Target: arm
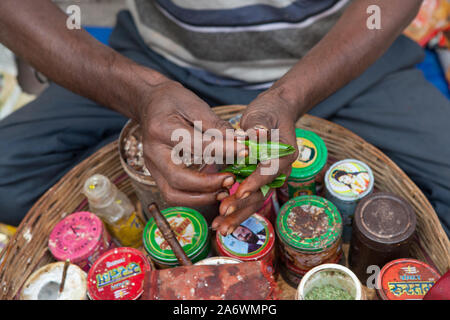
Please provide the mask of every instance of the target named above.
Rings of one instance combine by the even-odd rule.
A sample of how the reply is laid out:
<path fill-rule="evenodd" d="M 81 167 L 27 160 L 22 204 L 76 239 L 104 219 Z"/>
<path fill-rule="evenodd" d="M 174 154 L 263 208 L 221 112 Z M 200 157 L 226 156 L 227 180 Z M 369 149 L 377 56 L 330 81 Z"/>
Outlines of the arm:
<path fill-rule="evenodd" d="M 338 22 L 320 42 L 287 73 L 268 90 L 257 97 L 248 107 L 241 120 L 241 126 L 245 131 L 258 125 L 271 129 L 279 129 L 279 141 L 296 146 L 295 129 L 295 121 L 320 102 L 360 75 L 384 53 L 416 15 L 423 0 L 385 1 L 363 0 L 355 0 L 348 7 Z M 223 234 L 227 234 L 254 212 L 254 207 L 260 207 L 263 200 L 262 195 L 258 191 L 260 187 L 270 182 L 282 172 L 289 177 L 292 162 L 296 160 L 297 154 L 280 159 L 278 172 L 273 175 L 261 175 L 262 165 L 249 177 L 241 184 L 236 193 L 223 201 L 220 207 L 220 216 L 214 221 L 213 226 Z M 377 4 L 381 9 L 381 30 L 368 30 L 367 25 L 367 20 L 369 16 L 366 11 L 369 5 Z M 253 204 L 253 208 L 249 210 L 249 204 Z"/>
<path fill-rule="evenodd" d="M 192 123 L 197 120 L 203 120 L 203 131 L 211 128 L 226 129 L 231 127 L 228 123 L 222 121 L 212 112 L 207 104 L 181 85 L 150 69 L 139 65 L 98 42 L 83 30 L 69 30 L 66 26 L 67 16 L 49 0 L 0 0 L 0 41 L 56 83 L 74 92 L 106 106 L 140 122 L 143 132 L 144 157 L 147 165 L 168 203 L 194 206 L 212 203 L 228 194 L 226 189 L 235 182 L 232 174 L 208 174 L 187 169 L 183 165 L 177 166 L 171 159 L 171 149 L 177 142 L 171 141 L 171 134 L 174 129 L 185 129 L 192 134 L 196 130 Z"/>

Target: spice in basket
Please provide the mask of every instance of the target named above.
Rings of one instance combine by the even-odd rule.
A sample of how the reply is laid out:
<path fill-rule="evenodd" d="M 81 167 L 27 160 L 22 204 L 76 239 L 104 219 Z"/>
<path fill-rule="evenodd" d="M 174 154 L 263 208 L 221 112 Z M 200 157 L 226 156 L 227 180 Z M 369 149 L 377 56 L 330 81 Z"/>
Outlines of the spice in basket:
<path fill-rule="evenodd" d="M 138 250 L 131 248 L 122 247 L 112 249 L 105 253 L 97 260 L 88 273 L 88 295 L 91 300 L 137 300 L 143 293 L 145 273 L 151 270 L 150 264 L 145 255 Z"/>
<path fill-rule="evenodd" d="M 397 259 L 386 264 L 381 270 L 377 278 L 377 295 L 383 300 L 422 300 L 427 293 L 440 277 L 439 273 L 435 269 L 421 261 L 413 259 Z"/>
<path fill-rule="evenodd" d="M 325 175 L 325 197 L 337 207 L 342 216 L 344 225 L 343 238 L 344 242 L 349 242 L 351 238 L 352 224 L 353 215 L 358 202 L 367 196 L 372 192 L 374 184 L 374 177 L 372 171 L 368 165 L 358 160 L 352 159 L 347 159 L 337 162 L 330 166 Z"/>
<path fill-rule="evenodd" d="M 89 209 L 103 220 L 112 236 L 118 240 L 122 246 L 138 248 L 142 245 L 142 235 L 144 227 L 144 222 L 138 216 L 134 207 L 128 197 L 121 191 L 106 177 L 100 174 L 96 174 L 85 181 L 83 192 L 89 200 Z"/>
<path fill-rule="evenodd" d="M 210 245 L 209 232 L 206 220 L 199 212 L 191 208 L 179 207 L 172 207 L 160 211 L 167 220 L 176 236 L 178 241 L 190 260 L 194 263 L 206 258 L 210 253 Z M 170 246 L 164 238 L 161 232 L 157 226 L 153 218 L 151 218 L 146 225 L 143 236 L 144 245 L 147 252 L 155 264 L 160 268 L 167 268 L 179 265 L 178 261 Z"/>
<path fill-rule="evenodd" d="M 371 265 L 375 265 L 380 268 L 390 261 L 400 258 L 409 258 L 410 247 L 416 227 L 416 216 L 411 206 L 403 199 L 393 194 L 385 192 L 379 192 L 371 195 L 361 201 L 356 208 L 353 224 L 353 233 L 349 253 L 349 265 L 361 281 L 365 283 L 369 275 L 366 268 Z"/>
<path fill-rule="evenodd" d="M 336 207 L 330 201 L 318 196 L 301 196 L 292 199 L 283 205 L 277 217 L 276 232 L 279 242 L 281 263 L 280 268 L 281 273 L 287 282 L 293 286 L 297 286 L 301 278 L 307 271 L 316 266 L 325 263 L 337 263 L 340 259 L 342 255 L 341 243 L 342 227 L 342 222 L 341 217 Z"/>
<path fill-rule="evenodd" d="M 362 285 L 354 273 L 349 269 L 344 266 L 336 264 L 322 264 L 308 271 L 302 279 L 297 289 L 296 296 L 296 300 L 365 300 L 366 296 Z"/>
<path fill-rule="evenodd" d="M 303 195 L 316 195 L 316 177 L 322 170 L 326 164 L 328 155 L 328 151 L 324 142 L 318 135 L 313 132 L 297 128 L 296 131 L 297 143 L 299 151 L 299 154 L 296 161 L 292 165 L 292 170 L 290 175 L 287 180 L 287 185 L 283 186 L 279 191 L 281 203 L 285 203 L 290 199 Z"/>
<path fill-rule="evenodd" d="M 34 272 L 26 281 L 20 295 L 20 300 L 86 300 L 87 286 L 86 273 L 77 266 L 73 264 L 67 264 L 64 262 L 57 262 L 46 265 Z M 64 271 L 66 265 L 66 273 Z"/>
<path fill-rule="evenodd" d="M 264 261 L 267 265 L 274 266 L 275 258 L 275 234 L 272 224 L 265 218 L 257 214 L 254 214 L 242 223 L 229 236 L 223 236 L 219 233 L 216 234 L 216 243 L 218 251 L 220 255 L 237 259 L 244 261 Z"/>
<path fill-rule="evenodd" d="M 77 265 L 87 272 L 99 256 L 111 248 L 115 246 L 109 234 L 105 228 L 103 223 L 95 214 L 88 212 L 78 212 L 70 215 L 62 220 L 55 226 L 50 235 L 48 243 L 49 250 L 55 258 L 60 261 L 64 261 L 68 260 L 72 263 Z"/>

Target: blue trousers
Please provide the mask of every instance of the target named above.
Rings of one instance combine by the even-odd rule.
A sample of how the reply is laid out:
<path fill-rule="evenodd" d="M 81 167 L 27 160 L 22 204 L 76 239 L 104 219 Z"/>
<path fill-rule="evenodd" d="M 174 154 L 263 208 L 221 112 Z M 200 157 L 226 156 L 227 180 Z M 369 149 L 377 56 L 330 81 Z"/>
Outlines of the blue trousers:
<path fill-rule="evenodd" d="M 388 51 L 361 76 L 312 109 L 310 113 L 332 121 L 346 127 L 382 150 L 405 171 L 426 195 L 436 210 L 446 232 L 450 235 L 450 124 L 450 103 L 423 75 L 415 66 L 424 58 L 424 51 L 416 44 L 403 36 L 398 38 Z M 0 222 L 17 225 L 38 198 L 74 166 L 103 146 L 117 138 L 127 119 L 118 113 L 73 93 L 52 83 L 37 99 L 0 122 Z M 212 106 L 231 104 L 249 104 L 261 91 L 218 86 L 203 82 L 190 72 L 168 61 L 148 48 L 141 38 L 129 13 L 124 11 L 118 14 L 117 24 L 110 38 L 111 47 L 140 64 L 157 70 L 192 90 Z"/>

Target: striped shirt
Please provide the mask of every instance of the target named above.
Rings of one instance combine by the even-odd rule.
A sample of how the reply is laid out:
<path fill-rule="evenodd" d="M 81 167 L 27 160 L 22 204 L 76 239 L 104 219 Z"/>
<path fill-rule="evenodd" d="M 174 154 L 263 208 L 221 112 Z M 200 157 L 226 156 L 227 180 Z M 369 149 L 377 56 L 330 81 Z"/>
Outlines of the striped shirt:
<path fill-rule="evenodd" d="M 335 24 L 350 0 L 128 0 L 128 5 L 140 33 L 149 47 L 170 61 L 187 69 L 192 73 L 206 82 L 226 86 L 237 86 L 251 89 L 266 88 L 283 75 L 319 41 Z"/>

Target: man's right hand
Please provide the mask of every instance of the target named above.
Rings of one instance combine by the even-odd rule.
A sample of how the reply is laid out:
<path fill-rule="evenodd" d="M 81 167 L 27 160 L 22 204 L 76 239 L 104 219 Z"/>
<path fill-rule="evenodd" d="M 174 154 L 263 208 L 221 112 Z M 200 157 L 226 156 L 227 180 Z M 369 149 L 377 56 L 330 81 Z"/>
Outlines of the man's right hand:
<path fill-rule="evenodd" d="M 145 162 L 147 167 L 167 202 L 171 205 L 198 206 L 209 204 L 222 200 L 229 195 L 228 190 L 235 182 L 235 176 L 230 173 L 207 173 L 189 168 L 184 164 L 176 164 L 172 156 L 172 150 L 180 141 L 172 141 L 172 134 L 175 130 L 183 129 L 189 136 L 190 150 L 194 151 L 194 134 L 204 133 L 207 129 L 219 129 L 226 138 L 226 129 L 233 129 L 229 123 L 219 118 L 203 100 L 177 82 L 167 80 L 158 85 L 153 87 L 147 100 L 139 109 L 139 121 L 143 130 L 143 143 Z M 201 129 L 194 126 L 194 121 L 201 121 Z M 211 142 L 202 142 L 202 151 L 206 148 Z M 243 148 L 232 141 L 234 148 Z M 223 140 L 223 151 L 226 152 L 226 144 Z M 186 143 L 185 136 L 180 143 Z"/>

